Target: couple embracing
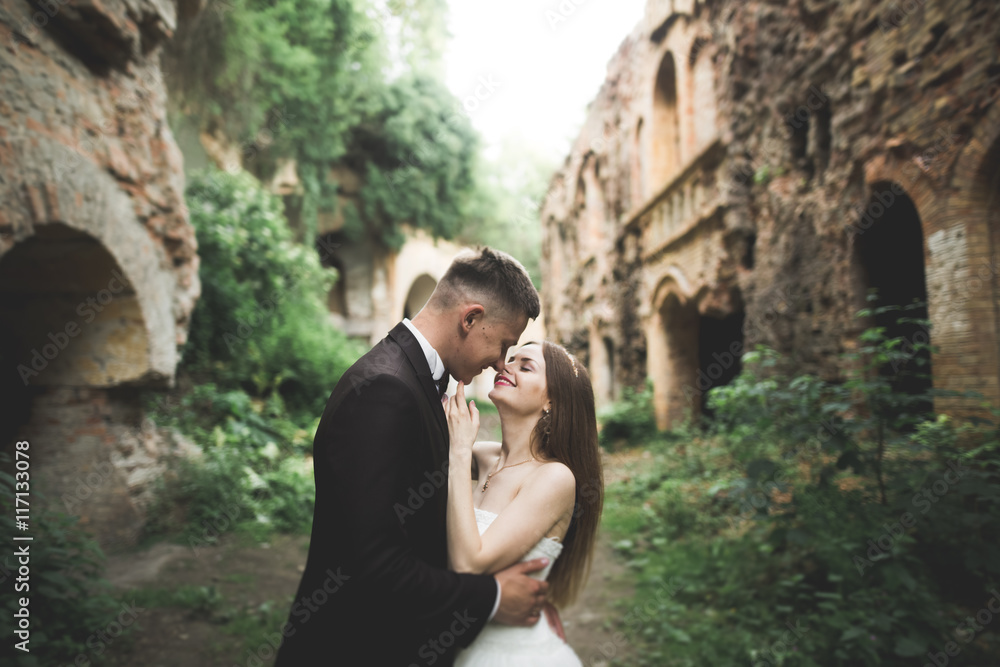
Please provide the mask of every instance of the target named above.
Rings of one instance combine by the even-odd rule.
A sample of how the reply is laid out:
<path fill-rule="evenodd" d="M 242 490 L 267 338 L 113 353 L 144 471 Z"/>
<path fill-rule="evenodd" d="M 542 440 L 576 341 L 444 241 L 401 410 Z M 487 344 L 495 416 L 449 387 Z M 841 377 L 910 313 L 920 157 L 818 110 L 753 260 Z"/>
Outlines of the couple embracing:
<path fill-rule="evenodd" d="M 598 444 L 593 390 L 585 367 L 562 347 L 546 341 L 515 347 L 529 319 L 539 317 L 539 297 L 522 265 L 505 253 L 485 248 L 456 257 L 422 310 L 410 321 L 405 319 L 345 373 L 329 397 L 314 440 L 315 507 L 309 554 L 277 658 L 277 667 L 342 666 L 410 667 L 427 665 L 570 666 L 582 664 L 564 640 L 556 606 L 567 605 L 581 589 L 588 572 L 603 500 L 603 480 Z M 464 387 L 488 366 L 498 371 L 490 396 L 501 418 L 502 442 L 475 442 L 479 426 L 478 408 L 465 400 Z M 455 396 L 444 394 L 450 375 L 459 382 Z"/>

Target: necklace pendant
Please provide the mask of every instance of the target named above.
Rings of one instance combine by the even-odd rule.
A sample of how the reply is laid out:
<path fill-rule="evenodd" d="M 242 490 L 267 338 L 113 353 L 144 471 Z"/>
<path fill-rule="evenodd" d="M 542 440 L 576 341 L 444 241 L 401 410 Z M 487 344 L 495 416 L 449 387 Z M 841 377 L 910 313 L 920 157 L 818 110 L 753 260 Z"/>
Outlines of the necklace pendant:
<path fill-rule="evenodd" d="M 489 483 L 489 479 L 488 477 L 482 488 L 482 489 L 484 492 L 487 488 Z"/>

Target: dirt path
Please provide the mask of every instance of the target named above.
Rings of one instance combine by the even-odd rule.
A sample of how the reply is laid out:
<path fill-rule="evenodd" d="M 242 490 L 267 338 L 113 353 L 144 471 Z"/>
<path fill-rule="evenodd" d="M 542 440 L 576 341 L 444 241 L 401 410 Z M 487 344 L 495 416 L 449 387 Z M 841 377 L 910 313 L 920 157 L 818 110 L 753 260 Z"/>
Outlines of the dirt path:
<path fill-rule="evenodd" d="M 138 613 L 138 627 L 129 638 L 107 646 L 104 657 L 115 667 L 203 667 L 228 666 L 267 667 L 273 663 L 273 650 L 262 637 L 267 633 L 247 631 L 247 625 L 280 626 L 300 579 L 308 547 L 308 536 L 278 536 L 266 544 L 249 544 L 231 535 L 222 538 L 216 547 L 196 549 L 164 543 L 109 558 L 108 573 L 118 597 L 126 603 L 135 597 L 135 589 L 163 589 L 163 595 L 185 591 L 193 599 L 180 606 L 149 606 Z M 614 603 L 631 594 L 629 574 L 614 555 L 608 537 L 601 532 L 588 585 L 576 604 L 562 613 L 568 641 L 587 667 L 629 664 L 630 648 L 613 624 L 619 614 Z M 606 477 L 613 480 L 623 472 L 619 461 L 607 460 Z M 258 637 L 248 643 L 247 635 Z"/>
<path fill-rule="evenodd" d="M 138 613 L 138 628 L 122 647 L 108 646 L 108 657 L 114 667 L 214 667 L 219 665 L 261 667 L 273 663 L 272 648 L 264 641 L 247 647 L 244 634 L 234 634 L 233 630 L 244 630 L 247 624 L 263 625 L 274 619 L 273 628 L 283 622 L 301 575 L 308 547 L 308 536 L 277 536 L 268 543 L 251 545 L 233 536 L 224 536 L 216 547 L 193 549 L 182 545 L 158 544 L 144 550 L 109 558 L 108 573 L 120 600 L 129 601 L 135 597 L 135 589 L 164 589 L 166 594 L 189 590 L 192 602 L 179 606 L 148 606 Z M 230 622 L 237 618 L 241 620 L 237 629 Z"/>

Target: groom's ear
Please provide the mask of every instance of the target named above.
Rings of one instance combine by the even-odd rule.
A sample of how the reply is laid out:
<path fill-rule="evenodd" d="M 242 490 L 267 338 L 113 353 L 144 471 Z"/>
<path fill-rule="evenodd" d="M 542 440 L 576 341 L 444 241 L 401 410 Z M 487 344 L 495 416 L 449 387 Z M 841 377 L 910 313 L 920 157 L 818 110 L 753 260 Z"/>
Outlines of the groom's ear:
<path fill-rule="evenodd" d="M 483 318 L 485 314 L 485 308 L 480 304 L 469 304 L 462 309 L 462 319 L 461 326 L 463 335 L 468 335 L 477 325 L 482 323 Z"/>

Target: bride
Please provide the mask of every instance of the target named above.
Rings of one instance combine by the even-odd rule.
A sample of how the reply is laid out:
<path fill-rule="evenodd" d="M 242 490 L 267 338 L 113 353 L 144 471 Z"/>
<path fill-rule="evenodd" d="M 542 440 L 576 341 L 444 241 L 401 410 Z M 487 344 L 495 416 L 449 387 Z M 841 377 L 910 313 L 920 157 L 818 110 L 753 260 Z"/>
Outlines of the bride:
<path fill-rule="evenodd" d="M 503 443 L 474 442 L 479 428 L 479 414 L 474 401 L 466 406 L 462 384 L 445 406 L 450 432 L 450 471 L 448 486 L 447 529 L 450 568 L 458 572 L 495 573 L 517 562 L 547 556 L 549 564 L 533 576 L 549 581 L 549 601 L 561 608 L 571 603 L 582 588 L 588 573 L 603 502 L 603 478 L 597 435 L 594 394 L 586 369 L 560 345 L 547 342 L 526 344 L 517 350 L 497 375 L 489 396 L 499 411 Z M 457 658 L 454 666 L 582 666 L 572 649 L 543 621 L 528 627 L 517 627 L 491 622 Z M 471 469 L 473 480 L 457 472 Z"/>

